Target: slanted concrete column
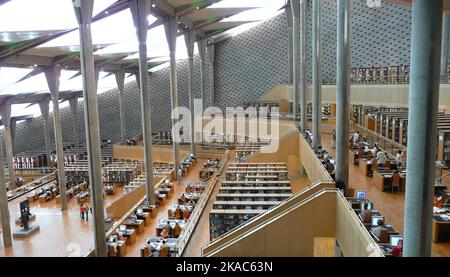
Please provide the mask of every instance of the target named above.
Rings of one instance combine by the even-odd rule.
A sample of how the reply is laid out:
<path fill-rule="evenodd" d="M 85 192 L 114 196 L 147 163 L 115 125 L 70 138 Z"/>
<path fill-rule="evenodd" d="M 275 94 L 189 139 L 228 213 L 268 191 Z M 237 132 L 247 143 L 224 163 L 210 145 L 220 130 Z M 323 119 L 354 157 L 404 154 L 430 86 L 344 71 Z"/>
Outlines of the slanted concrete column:
<path fill-rule="evenodd" d="M 292 10 L 291 6 L 287 6 L 285 9 L 287 23 L 288 29 L 288 82 L 289 84 L 293 84 L 293 66 L 294 62 L 293 57 L 293 19 Z"/>
<path fill-rule="evenodd" d="M 147 18 L 150 13 L 151 1 L 145 0 L 133 0 L 129 2 L 134 24 L 137 31 L 137 35 L 139 46 L 139 80 L 138 85 L 140 89 L 143 132 L 144 156 L 144 160 L 146 175 L 147 198 L 150 203 L 154 204 L 153 170 L 152 153 L 152 137 L 151 114 L 151 102 L 148 84 L 148 74 L 147 41 L 148 22 Z"/>
<path fill-rule="evenodd" d="M 2 118 L 3 124 L 5 128 L 5 143 L 7 159 L 10 184 L 10 189 L 16 188 L 15 187 L 15 182 L 16 178 L 14 168 L 14 163 L 13 148 L 11 134 L 11 103 L 8 102 L 3 104 L 0 108 L 0 114 Z"/>
<path fill-rule="evenodd" d="M 55 144 L 57 159 L 58 176 L 58 180 L 60 188 L 60 192 L 61 206 L 62 210 L 67 210 L 66 180 L 65 179 L 64 163 L 63 142 L 62 133 L 62 129 L 59 106 L 59 87 L 60 83 L 59 81 L 61 69 L 59 65 L 56 65 L 48 68 L 44 71 L 50 92 L 53 106 L 54 131 L 55 137 Z"/>
<path fill-rule="evenodd" d="M 207 47 L 207 52 L 209 63 L 209 72 L 210 92 L 210 107 L 213 107 L 215 104 L 215 93 L 214 74 L 214 68 L 215 50 L 215 46 L 214 41 L 209 41 Z"/>
<path fill-rule="evenodd" d="M 44 124 L 44 135 L 45 147 L 47 158 L 47 166 L 50 166 L 52 149 L 50 137 L 50 132 L 49 111 L 49 103 L 48 99 L 43 101 L 39 102 L 39 105 Z"/>
<path fill-rule="evenodd" d="M 11 131 L 11 135 L 12 147 L 13 155 L 15 155 L 16 151 L 16 139 L 15 139 L 17 123 L 17 119 L 13 118 L 11 120 L 11 125 L 10 127 Z"/>
<path fill-rule="evenodd" d="M 168 21 L 165 24 L 166 38 L 168 43 L 170 55 L 170 79 L 171 101 L 171 107 L 172 111 L 176 108 L 178 108 L 178 91 L 177 80 L 176 57 L 176 42 L 178 27 L 178 21 L 176 17 L 170 16 Z M 179 153 L 179 134 L 175 133 L 174 127 L 172 130 L 173 151 L 174 167 L 174 171 L 176 175 L 180 166 Z M 176 125 L 177 120 L 172 117 L 172 127 Z"/>
<path fill-rule="evenodd" d="M 292 23 L 292 56 L 291 56 L 293 67 L 292 66 L 293 90 L 293 111 L 294 116 L 298 116 L 299 104 L 299 61 L 298 56 L 299 52 L 299 32 L 300 34 L 299 26 L 300 4 L 299 0 L 291 0 L 290 3 L 291 3 Z"/>
<path fill-rule="evenodd" d="M 312 35 L 313 42 L 312 43 L 313 48 L 312 53 L 312 57 L 313 61 L 312 66 L 313 87 L 312 104 L 313 108 L 312 115 L 312 120 L 313 147 L 316 151 L 317 146 L 321 145 L 321 138 L 320 127 L 322 111 L 321 94 L 322 79 L 321 76 L 321 19 L 320 11 L 321 7 L 321 0 L 313 0 L 313 4 Z"/>
<path fill-rule="evenodd" d="M 4 174 L 3 153 L 3 145 L 1 135 L 0 136 L 0 207 L 1 217 L 2 231 L 3 243 L 6 248 L 12 245 L 12 240 L 10 222 L 10 215 L 8 205 L 8 199 L 7 194 L 6 183 Z"/>
<path fill-rule="evenodd" d="M 83 82 L 83 91 L 87 150 L 88 154 L 89 176 L 89 183 L 91 191 L 91 202 L 93 206 L 94 228 L 94 237 L 95 253 L 97 257 L 106 257 L 107 253 L 105 229 L 105 218 L 103 194 L 104 190 L 102 179 L 101 152 L 98 110 L 96 78 L 95 73 L 91 28 L 93 7 L 93 1 L 80 0 L 76 0 L 71 3 L 73 3 L 78 24 L 80 37 L 80 64 Z"/>
<path fill-rule="evenodd" d="M 120 122 L 121 140 L 122 144 L 126 144 L 127 136 L 126 119 L 125 98 L 124 92 L 125 76 L 125 70 L 121 70 L 117 72 L 116 71 L 115 76 L 119 93 L 119 104 Z"/>
<path fill-rule="evenodd" d="M 200 60 L 200 79 L 201 85 L 200 83 L 201 94 L 201 98 L 203 105 L 204 108 L 206 104 L 205 102 L 206 86 L 205 76 L 206 76 L 205 72 L 206 54 L 206 49 L 207 41 L 204 39 L 199 41 L 198 40 L 197 44 Z"/>
<path fill-rule="evenodd" d="M 351 0 L 338 0 L 337 5 L 337 71 L 336 84 L 337 88 L 336 97 L 336 157 L 336 173 L 335 171 L 336 182 L 343 182 L 345 186 L 345 192 L 347 192 L 349 175 L 349 152 L 348 148 L 349 134 L 349 128 L 350 84 L 351 62 L 351 36 L 350 5 Z"/>
<path fill-rule="evenodd" d="M 403 256 L 431 256 L 432 222 L 436 154 L 438 109 L 440 77 L 440 55 L 441 47 L 443 0 L 414 0 L 412 6 L 411 66 L 411 76 L 409 90 L 408 136 L 407 172 L 404 215 L 404 241 Z"/>
<path fill-rule="evenodd" d="M 440 70 L 441 80 L 445 82 L 446 84 L 448 81 L 448 76 L 449 54 L 449 50 L 450 28 L 450 15 L 444 13 L 443 17 L 442 38 L 441 55 L 441 59 Z"/>
<path fill-rule="evenodd" d="M 77 147 L 78 146 L 80 142 L 79 138 L 78 113 L 78 98 L 76 97 L 74 98 L 69 99 L 69 103 L 72 115 L 73 127 L 72 125 L 73 131 L 73 145 L 74 143 Z"/>
<path fill-rule="evenodd" d="M 299 83 L 300 105 L 300 129 L 302 133 L 305 133 L 307 124 L 307 102 L 306 98 L 308 81 L 307 80 L 307 67 L 308 69 L 307 60 L 307 46 L 306 42 L 307 38 L 307 32 L 308 28 L 307 23 L 307 0 L 300 0 L 300 27 L 299 25 L 300 33 L 300 48 L 300 78 Z"/>
<path fill-rule="evenodd" d="M 195 34 L 195 30 L 191 30 L 185 34 L 185 39 L 188 56 L 188 62 L 189 84 L 189 106 L 191 119 L 190 122 L 190 128 L 191 150 L 192 154 L 196 155 L 195 140 L 195 132 L 194 123 L 195 119 L 194 108 L 195 90 L 194 77 L 194 54 Z"/>

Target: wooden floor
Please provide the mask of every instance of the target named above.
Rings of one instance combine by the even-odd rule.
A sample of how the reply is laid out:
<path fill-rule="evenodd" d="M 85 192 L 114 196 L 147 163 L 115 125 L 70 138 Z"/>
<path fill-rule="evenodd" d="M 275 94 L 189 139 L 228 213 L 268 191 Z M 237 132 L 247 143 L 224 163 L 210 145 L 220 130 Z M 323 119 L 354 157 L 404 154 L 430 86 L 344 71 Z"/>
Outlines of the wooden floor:
<path fill-rule="evenodd" d="M 60 205 L 53 200 L 41 205 L 37 202 L 31 203 L 31 212 L 37 215 L 37 222 L 40 226 L 41 230 L 30 238 L 24 239 L 14 239 L 12 247 L 5 248 L 0 238 L 0 256 L 68 256 L 74 249 L 81 254 L 88 252 L 93 246 L 93 231 L 92 220 L 87 222 L 80 219 L 78 210 L 79 206 L 74 198 L 69 203 L 68 211 L 61 212 Z M 373 178 L 363 176 L 357 166 L 350 165 L 350 187 L 367 191 L 367 196 L 374 204 L 374 208 L 380 211 L 386 218 L 386 222 L 403 234 L 404 193 L 389 193 L 380 191 L 374 186 Z M 227 164 L 214 189 L 196 228 L 184 252 L 184 256 L 200 256 L 202 247 L 209 243 L 209 212 L 220 187 L 220 181 L 224 180 Z M 145 239 L 155 235 L 155 228 L 161 219 L 167 218 L 167 209 L 168 205 L 177 201 L 177 197 L 183 191 L 183 187 L 175 183 L 175 190 L 167 201 L 158 209 L 155 217 L 145 229 L 144 233 L 138 236 L 135 244 L 127 247 L 127 256 L 139 256 L 139 250 Z M 289 162 L 289 172 L 293 193 L 297 192 L 310 183 L 306 177 L 300 175 L 296 170 L 290 170 L 297 167 L 298 160 L 291 158 Z M 334 122 L 322 124 L 322 143 L 330 152 L 331 156 L 334 156 L 334 149 L 331 149 L 331 132 L 334 127 Z M 450 243 L 432 244 L 432 256 L 450 256 Z M 20 227 L 13 222 L 19 213 L 20 198 L 9 203 L 11 216 L 11 225 L 13 231 Z M 185 179 L 185 183 L 192 181 L 199 181 L 198 172 L 204 161 L 199 160 L 195 167 Z M 325 243 L 320 255 L 331 254 L 332 247 Z M 121 196 L 119 191 L 115 196 L 105 198 L 108 204 Z M 230 162 L 234 162 L 234 151 L 229 151 Z"/>
<path fill-rule="evenodd" d="M 72 255 L 83 255 L 93 249 L 94 244 L 93 237 L 93 231 L 92 217 L 91 215 L 88 222 L 80 219 L 79 210 L 79 205 L 74 197 L 68 200 L 68 209 L 62 213 L 60 204 L 54 199 L 42 204 L 37 201 L 30 203 L 30 212 L 36 215 L 36 221 L 31 221 L 31 225 L 39 224 L 40 230 L 29 238 L 21 239 L 14 238 L 12 247 L 5 248 L 2 239 L 0 239 L 0 256 L 33 256 L 56 257 Z M 8 203 L 9 206 L 11 221 L 10 221 L 12 233 L 16 230 L 20 229 L 20 225 L 15 224 L 15 220 L 20 214 L 19 204 L 25 197 L 20 197 Z M 119 198 L 122 194 L 122 188 L 115 188 L 115 195 L 109 195 L 105 197 L 105 206 Z M 87 204 L 90 205 L 88 200 Z"/>
<path fill-rule="evenodd" d="M 191 182 L 197 182 L 201 181 L 199 177 L 199 172 L 203 166 L 203 165 L 206 160 L 198 159 L 196 162 L 195 166 L 183 180 L 184 185 L 181 185 L 175 182 L 174 187 L 174 192 L 169 194 L 169 198 L 164 201 L 161 206 L 156 209 L 155 217 L 151 219 L 148 225 L 144 227 L 144 232 L 136 236 L 136 242 L 132 245 L 127 245 L 127 250 L 126 257 L 140 257 L 140 249 L 144 244 L 147 238 L 156 236 L 156 228 L 161 220 L 168 219 L 168 209 L 169 205 L 178 203 L 178 198 L 184 190 L 185 185 Z"/>
<path fill-rule="evenodd" d="M 229 163 L 236 162 L 234 158 L 236 153 L 233 151 L 229 151 L 229 158 L 228 162 L 224 168 L 218 182 L 211 195 L 200 219 L 193 233 L 191 238 L 184 251 L 183 256 L 188 257 L 197 257 L 201 256 L 201 249 L 210 242 L 209 219 L 209 211 L 212 210 L 215 200 L 221 186 L 221 182 L 225 179 L 226 172 Z M 307 176 L 300 175 L 300 164 L 298 158 L 290 157 L 288 167 L 288 174 L 291 182 L 292 192 L 295 193 L 310 185 L 310 181 Z"/>
<path fill-rule="evenodd" d="M 385 217 L 386 224 L 392 225 L 397 231 L 403 234 L 404 204 L 404 192 L 400 193 L 381 192 L 375 185 L 372 177 L 367 177 L 362 174 L 357 165 L 350 164 L 349 169 L 349 187 L 359 190 L 364 190 L 367 192 L 367 196 L 374 204 L 374 208 L 380 211 Z M 336 125 L 328 123 L 329 124 L 322 124 L 322 144 L 334 158 L 335 151 L 331 146 L 331 136 L 332 130 Z M 438 244 L 432 243 L 432 256 L 437 257 L 450 257 L 450 243 L 440 243 Z"/>

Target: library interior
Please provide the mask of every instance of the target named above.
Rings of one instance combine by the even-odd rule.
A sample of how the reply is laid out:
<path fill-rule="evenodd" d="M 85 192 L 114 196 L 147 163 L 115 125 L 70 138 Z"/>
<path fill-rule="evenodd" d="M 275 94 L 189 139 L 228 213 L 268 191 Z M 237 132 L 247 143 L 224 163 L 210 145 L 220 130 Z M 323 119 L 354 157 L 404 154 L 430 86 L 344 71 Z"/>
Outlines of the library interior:
<path fill-rule="evenodd" d="M 450 257 L 450 87 L 449 76 L 450 0 L 25 0 L 0 0 L 0 257 L 406 257 Z"/>

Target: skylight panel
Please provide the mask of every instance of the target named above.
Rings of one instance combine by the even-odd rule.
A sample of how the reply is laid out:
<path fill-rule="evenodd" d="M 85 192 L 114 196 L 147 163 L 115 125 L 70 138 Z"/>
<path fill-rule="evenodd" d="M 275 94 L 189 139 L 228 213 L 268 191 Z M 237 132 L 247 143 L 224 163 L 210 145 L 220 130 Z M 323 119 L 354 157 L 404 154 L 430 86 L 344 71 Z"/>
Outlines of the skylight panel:
<path fill-rule="evenodd" d="M 93 23 L 91 28 L 93 44 L 113 44 L 123 42 L 128 40 L 135 35 L 135 31 L 130 10 L 126 9 L 118 13 Z M 79 32 L 76 30 L 46 43 L 39 47 L 67 46 L 74 45 L 79 45 Z"/>
<path fill-rule="evenodd" d="M 5 31 L 36 31 L 43 30 L 66 29 L 72 28 L 77 26 L 77 23 L 72 3 L 72 1 L 52 0 L 14 0 L 6 3 L 0 7 L 0 32 Z"/>
<path fill-rule="evenodd" d="M 5 67 L 0 67 L 0 94 L 4 91 L 31 71 L 32 69 L 17 68 Z"/>
<path fill-rule="evenodd" d="M 26 93 L 44 91 L 48 91 L 48 86 L 45 77 L 44 73 L 40 73 L 40 74 L 34 76 L 18 83 L 16 83 L 10 86 L 5 90 L 0 93 L 2 94 L 15 94 Z"/>

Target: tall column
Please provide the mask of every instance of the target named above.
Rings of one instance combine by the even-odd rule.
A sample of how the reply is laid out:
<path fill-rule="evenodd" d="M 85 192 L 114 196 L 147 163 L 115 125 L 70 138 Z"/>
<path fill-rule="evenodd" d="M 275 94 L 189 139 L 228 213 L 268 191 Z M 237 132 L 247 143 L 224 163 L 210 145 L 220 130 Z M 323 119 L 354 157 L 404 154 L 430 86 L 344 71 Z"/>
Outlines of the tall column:
<path fill-rule="evenodd" d="M 63 142 L 62 133 L 62 129 L 59 106 L 59 89 L 60 81 L 59 83 L 61 69 L 59 65 L 56 65 L 48 68 L 44 71 L 50 92 L 53 106 L 54 131 L 55 137 L 55 144 L 57 159 L 58 178 L 58 182 L 60 187 L 60 192 L 61 206 L 62 210 L 67 210 L 66 180 L 65 179 L 64 163 Z"/>
<path fill-rule="evenodd" d="M 213 107 L 215 104 L 215 93 L 214 74 L 214 66 L 215 50 L 215 46 L 214 41 L 209 41 L 207 47 L 207 52 L 209 63 L 209 72 L 210 92 L 210 107 Z"/>
<path fill-rule="evenodd" d="M 138 89 L 140 89 L 140 77 L 139 72 L 135 72 L 137 73 L 134 73 Z"/>
<path fill-rule="evenodd" d="M 124 92 L 125 77 L 125 73 L 124 69 L 119 71 L 115 73 L 116 82 L 118 87 L 119 95 L 119 106 L 120 122 L 121 140 L 122 144 L 126 144 L 127 137 L 126 124 L 126 113 L 124 101 L 125 101 Z"/>
<path fill-rule="evenodd" d="M 313 129 L 312 127 L 313 141 L 313 147 L 316 151 L 317 146 L 321 145 L 321 135 L 320 131 L 321 115 L 321 84 L 322 81 L 321 76 L 321 18 L 320 12 L 321 6 L 321 0 L 313 0 L 313 9 L 312 30 L 313 48 L 312 52 L 313 64 L 312 63 L 313 71 L 313 91 L 312 100 L 313 106 L 312 113 Z"/>
<path fill-rule="evenodd" d="M 12 141 L 11 134 L 11 103 L 7 103 L 9 102 L 3 104 L 0 108 L 0 113 L 2 117 L 3 124 L 5 128 L 5 143 L 7 159 L 10 184 L 11 189 L 15 188 L 15 182 L 16 178 L 14 168 L 14 161 Z"/>
<path fill-rule="evenodd" d="M 293 82 L 293 109 L 292 111 L 294 116 L 298 116 L 299 101 L 298 103 L 299 93 L 299 61 L 298 57 L 299 51 L 299 24 L 300 4 L 299 0 L 290 0 L 291 5 L 292 21 L 292 56 L 293 66 L 292 70 Z"/>
<path fill-rule="evenodd" d="M 73 1 L 73 3 L 79 27 L 80 41 L 80 64 L 83 82 L 83 91 L 87 147 L 89 171 L 89 181 L 91 192 L 91 201 L 93 205 L 94 229 L 94 237 L 95 253 L 97 257 L 107 257 L 106 245 L 105 226 L 104 201 L 103 198 L 104 187 L 102 181 L 102 177 L 101 154 L 99 124 L 97 96 L 94 63 L 91 29 L 93 6 L 94 1 L 82 0 Z"/>
<path fill-rule="evenodd" d="M 307 102 L 306 98 L 307 90 L 307 53 L 307 46 L 306 42 L 308 25 L 307 27 L 307 0 L 300 0 L 300 39 L 300 79 L 299 83 L 300 103 L 301 107 L 300 108 L 300 129 L 302 133 L 305 133 L 307 124 Z"/>
<path fill-rule="evenodd" d="M 6 185 L 4 173 L 3 152 L 2 139 L 0 134 L 0 206 L 2 230 L 3 242 L 4 246 L 7 247 L 12 245 L 12 240 L 10 222 L 10 217 L 8 205 L 8 201 Z M 4 117 L 3 120 L 4 122 Z"/>
<path fill-rule="evenodd" d="M 69 103 L 72 115 L 73 125 L 73 145 L 74 143 L 77 147 L 80 143 L 79 138 L 78 117 L 78 98 L 76 97 L 74 98 L 69 99 Z"/>
<path fill-rule="evenodd" d="M 170 79 L 171 101 L 171 107 L 172 111 L 176 108 L 178 108 L 178 93 L 177 86 L 176 51 L 176 42 L 178 26 L 177 24 L 178 22 L 176 17 L 170 16 L 168 21 L 165 24 L 166 38 L 168 43 L 170 55 Z M 179 159 L 178 140 L 179 134 L 172 133 L 173 148 L 174 162 L 174 172 L 177 173 L 180 165 Z M 172 118 L 172 127 L 176 125 L 177 120 Z"/>
<path fill-rule="evenodd" d="M 291 6 L 287 6 L 285 10 L 288 29 L 288 82 L 289 84 L 293 84 L 293 23 L 292 21 L 293 17 L 292 10 Z"/>
<path fill-rule="evenodd" d="M 194 120 L 195 122 L 194 105 L 195 94 L 194 92 L 195 88 L 194 83 L 194 54 L 195 34 L 195 30 L 191 30 L 185 34 L 186 47 L 187 49 L 188 56 L 189 88 L 189 106 L 191 119 L 190 123 L 191 153 L 196 155 L 195 140 L 195 135 Z"/>
<path fill-rule="evenodd" d="M 437 121 L 439 94 L 440 72 L 439 72 L 442 29 L 442 22 L 443 0 L 414 0 L 412 6 L 411 66 L 411 76 L 409 90 L 408 139 L 407 171 L 404 216 L 404 243 L 403 256 L 431 256 L 433 198 L 434 192 L 437 126 Z"/>
<path fill-rule="evenodd" d="M 336 96 L 336 154 L 336 173 L 335 171 L 336 182 L 340 181 L 345 184 L 345 193 L 347 193 L 349 173 L 349 153 L 348 149 L 349 129 L 350 82 L 351 60 L 351 31 L 350 10 L 351 0 L 338 0 L 337 5 L 337 68 L 336 85 L 337 89 Z"/>
<path fill-rule="evenodd" d="M 137 31 L 137 36 L 139 44 L 139 72 L 140 76 L 138 84 L 140 89 L 143 132 L 144 156 L 144 160 L 146 175 L 147 198 L 150 203 L 154 204 L 153 168 L 152 155 L 152 137 L 151 114 L 151 102 L 148 84 L 148 69 L 147 46 L 147 40 L 148 22 L 147 18 L 150 13 L 151 1 L 147 0 L 133 0 L 129 2 L 135 27 Z"/>
<path fill-rule="evenodd" d="M 17 120 L 14 118 L 11 119 L 11 124 L 10 128 L 11 132 L 12 150 L 14 156 L 16 149 L 16 141 L 15 136 L 16 134 Z"/>
<path fill-rule="evenodd" d="M 200 83 L 201 94 L 201 98 L 203 105 L 204 107 L 205 105 L 205 98 L 206 86 L 205 75 L 206 75 L 204 71 L 205 69 L 206 55 L 206 39 L 204 39 L 197 42 L 198 49 L 200 60 L 200 79 L 201 85 Z"/>
<path fill-rule="evenodd" d="M 49 166 L 51 161 L 51 152 L 52 146 L 51 148 L 50 133 L 49 112 L 49 102 L 48 100 L 44 100 L 40 102 L 39 101 L 39 105 L 44 124 L 44 135 L 45 147 L 47 158 L 47 166 Z"/>
<path fill-rule="evenodd" d="M 448 74 L 449 54 L 449 50 L 450 28 L 450 15 L 444 14 L 443 16 L 442 37 L 441 58 L 440 70 L 441 80 L 447 83 L 448 81 Z"/>

